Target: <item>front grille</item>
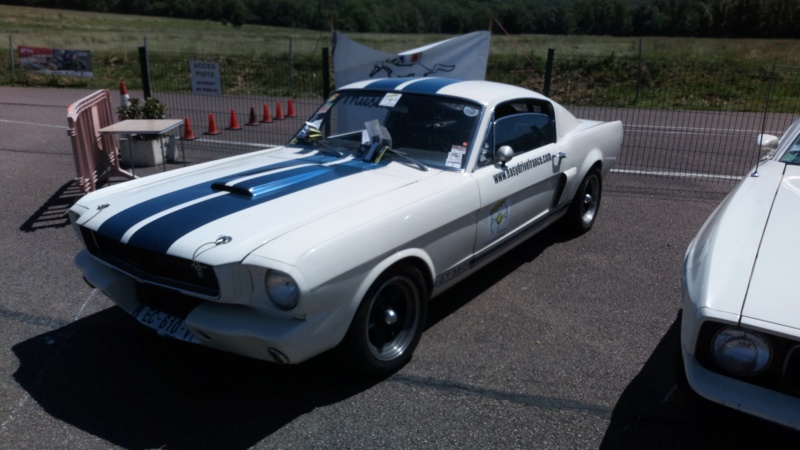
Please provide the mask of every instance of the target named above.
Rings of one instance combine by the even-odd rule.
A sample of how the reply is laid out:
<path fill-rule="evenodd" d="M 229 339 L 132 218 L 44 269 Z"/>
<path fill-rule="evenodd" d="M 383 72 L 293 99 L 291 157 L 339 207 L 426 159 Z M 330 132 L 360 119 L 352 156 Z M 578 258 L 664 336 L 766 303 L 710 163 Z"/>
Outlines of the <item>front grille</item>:
<path fill-rule="evenodd" d="M 718 366 L 711 355 L 711 340 L 715 332 L 726 325 L 714 322 L 706 322 L 702 326 L 697 345 L 696 354 L 699 363 L 709 370 L 756 385 L 800 398 L 800 342 L 760 332 L 765 337 L 770 341 L 773 351 L 772 358 L 767 368 L 760 374 L 750 377 L 733 377 Z"/>
<path fill-rule="evenodd" d="M 213 267 L 188 260 L 148 250 L 122 243 L 95 232 L 85 227 L 81 227 L 82 236 L 89 252 L 96 257 L 136 278 L 153 284 L 160 285 L 213 298 L 219 297 L 219 286 Z"/>

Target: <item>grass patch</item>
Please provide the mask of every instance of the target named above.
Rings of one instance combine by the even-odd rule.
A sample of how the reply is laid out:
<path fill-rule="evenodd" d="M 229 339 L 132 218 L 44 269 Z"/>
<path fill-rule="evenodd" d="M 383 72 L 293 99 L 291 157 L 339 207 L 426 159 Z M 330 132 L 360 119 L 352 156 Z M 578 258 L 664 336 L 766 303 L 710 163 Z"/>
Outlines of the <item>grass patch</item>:
<path fill-rule="evenodd" d="M 521 85 L 541 92 L 544 85 L 547 49 L 556 49 L 550 95 L 564 104 L 621 107 L 747 111 L 763 111 L 767 90 L 791 100 L 771 102 L 771 110 L 793 112 L 799 90 L 800 40 L 710 39 L 649 37 L 640 39 L 591 36 L 493 35 L 486 79 Z M 0 5 L 0 30 L 12 39 L 14 48 L 20 45 L 92 51 L 93 79 L 37 75 L 10 69 L 10 53 L 7 44 L 0 51 L 0 85 L 67 87 L 92 89 L 113 88 L 123 78 L 131 89 L 141 88 L 137 48 L 146 42 L 151 54 L 151 72 L 154 88 L 163 91 L 189 91 L 188 60 L 199 59 L 220 62 L 224 92 L 233 95 L 274 95 L 319 96 L 321 91 L 321 48 L 330 46 L 330 32 L 248 25 L 237 28 L 216 22 L 58 10 Z M 347 34 L 362 44 L 392 53 L 432 43 L 450 35 Z M 290 47 L 292 63 L 289 71 Z"/>

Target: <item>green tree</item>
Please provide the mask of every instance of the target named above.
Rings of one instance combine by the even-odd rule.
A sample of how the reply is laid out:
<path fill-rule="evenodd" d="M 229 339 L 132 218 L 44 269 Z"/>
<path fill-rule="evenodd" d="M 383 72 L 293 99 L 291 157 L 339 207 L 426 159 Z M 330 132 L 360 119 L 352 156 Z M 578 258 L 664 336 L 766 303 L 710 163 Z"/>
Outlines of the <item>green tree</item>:
<path fill-rule="evenodd" d="M 624 35 L 628 33 L 629 25 L 628 4 L 627 0 L 576 0 L 574 4 L 574 10 L 576 26 L 576 32 L 580 34 L 605 35 Z"/>

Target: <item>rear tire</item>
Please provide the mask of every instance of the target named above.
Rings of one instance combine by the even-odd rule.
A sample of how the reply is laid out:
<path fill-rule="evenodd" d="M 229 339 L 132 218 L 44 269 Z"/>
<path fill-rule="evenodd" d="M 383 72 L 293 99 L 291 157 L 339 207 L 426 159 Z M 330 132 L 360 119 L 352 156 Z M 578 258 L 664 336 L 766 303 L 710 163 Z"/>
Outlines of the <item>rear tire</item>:
<path fill-rule="evenodd" d="M 381 377 L 391 375 L 409 362 L 417 345 L 426 322 L 428 294 L 427 285 L 420 270 L 408 263 L 390 269 L 379 277 L 366 294 L 356 313 L 343 343 L 343 349 L 351 366 L 359 372 L 371 376 Z"/>
<path fill-rule="evenodd" d="M 577 191 L 563 220 L 565 227 L 571 232 L 577 235 L 583 234 L 591 229 L 595 221 L 599 211 L 602 191 L 602 181 L 600 173 L 598 169 L 592 169 L 582 181 Z"/>

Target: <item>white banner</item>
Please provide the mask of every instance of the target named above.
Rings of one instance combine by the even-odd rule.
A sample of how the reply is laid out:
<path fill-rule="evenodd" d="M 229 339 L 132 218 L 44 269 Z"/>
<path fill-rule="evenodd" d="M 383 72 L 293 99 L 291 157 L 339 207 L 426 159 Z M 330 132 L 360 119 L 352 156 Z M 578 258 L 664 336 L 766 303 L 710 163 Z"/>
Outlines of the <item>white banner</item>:
<path fill-rule="evenodd" d="M 337 89 L 352 82 L 373 78 L 425 77 L 431 76 L 462 79 L 485 79 L 490 43 L 490 33 L 486 31 L 478 31 L 396 54 L 392 54 L 379 51 L 358 43 L 339 32 L 334 33 L 333 54 L 334 73 Z"/>

